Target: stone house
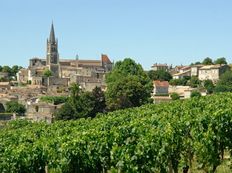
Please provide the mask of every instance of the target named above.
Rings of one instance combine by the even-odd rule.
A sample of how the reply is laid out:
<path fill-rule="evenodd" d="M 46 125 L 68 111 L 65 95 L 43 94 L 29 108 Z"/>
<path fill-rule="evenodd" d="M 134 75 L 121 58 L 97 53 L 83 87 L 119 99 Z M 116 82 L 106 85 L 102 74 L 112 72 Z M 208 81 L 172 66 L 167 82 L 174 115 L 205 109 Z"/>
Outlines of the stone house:
<path fill-rule="evenodd" d="M 168 95 L 169 84 L 168 81 L 162 81 L 156 80 L 154 81 L 153 82 L 153 95 L 166 95 L 166 94 Z"/>
<path fill-rule="evenodd" d="M 40 102 L 38 103 L 34 102 L 36 103 L 31 103 L 27 104 L 27 108 L 26 117 L 34 121 L 45 121 L 49 123 L 51 123 L 53 120 L 53 115 L 56 110 L 56 109 L 60 108 L 61 105 L 55 105 L 48 103 Z"/>
<path fill-rule="evenodd" d="M 154 63 L 156 64 L 153 64 L 151 68 L 153 69 L 151 70 L 157 71 L 161 70 L 168 71 L 169 67 L 167 64 L 160 64 Z"/>
<path fill-rule="evenodd" d="M 207 80 L 207 79 L 211 80 L 216 83 L 219 79 L 220 75 L 222 74 L 229 69 L 231 68 L 227 65 L 222 65 L 216 64 L 218 65 L 208 65 L 204 66 L 199 69 L 199 77 L 198 75 L 199 80 Z"/>
<path fill-rule="evenodd" d="M 198 64 L 200 65 L 195 65 L 191 66 L 191 76 L 199 76 L 199 69 L 205 65 Z"/>
<path fill-rule="evenodd" d="M 29 79 L 28 78 L 28 69 L 23 68 L 21 69 L 20 70 L 16 75 L 17 77 L 17 81 L 20 81 L 22 83 L 26 83 L 24 84 L 28 83 Z"/>
<path fill-rule="evenodd" d="M 174 74 L 173 75 L 173 79 L 183 79 L 185 77 L 190 77 L 191 75 L 191 70 L 190 69 L 188 70 Z"/>

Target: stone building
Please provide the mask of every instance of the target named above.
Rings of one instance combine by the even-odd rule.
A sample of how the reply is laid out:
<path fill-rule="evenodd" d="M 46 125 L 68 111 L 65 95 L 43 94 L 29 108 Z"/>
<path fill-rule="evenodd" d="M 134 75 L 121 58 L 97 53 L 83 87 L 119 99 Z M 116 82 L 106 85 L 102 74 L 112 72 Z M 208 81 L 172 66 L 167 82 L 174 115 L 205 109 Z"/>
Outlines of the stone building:
<path fill-rule="evenodd" d="M 48 37 L 47 42 L 47 50 L 46 59 L 42 59 L 37 57 L 30 59 L 28 69 L 23 69 L 19 71 L 17 78 L 19 83 L 24 83 L 29 81 L 32 85 L 41 85 L 53 88 L 66 87 L 71 83 L 75 82 L 80 84 L 82 88 L 89 91 L 90 90 L 97 86 L 104 87 L 105 85 L 105 74 L 112 70 L 113 64 L 110 60 L 107 55 L 101 54 L 101 60 L 90 60 L 68 59 L 60 59 L 58 51 L 58 41 L 55 37 L 54 27 L 52 23 L 49 39 Z M 45 76 L 44 71 L 48 69 L 52 72 L 52 76 Z"/>
<path fill-rule="evenodd" d="M 162 81 L 157 80 L 153 81 L 153 94 L 156 95 L 168 95 L 169 83 L 168 81 Z"/>
<path fill-rule="evenodd" d="M 160 64 L 154 63 L 156 64 L 153 64 L 151 68 L 153 69 L 151 70 L 158 71 L 160 70 L 167 71 L 169 70 L 169 66 L 166 64 Z"/>
<path fill-rule="evenodd" d="M 199 77 L 198 75 L 199 80 L 206 80 L 208 79 L 214 81 L 212 82 L 216 82 L 218 81 L 221 74 L 222 74 L 229 69 L 231 68 L 227 65 L 222 65 L 218 64 L 216 65 L 208 65 L 204 66 L 199 69 Z"/>

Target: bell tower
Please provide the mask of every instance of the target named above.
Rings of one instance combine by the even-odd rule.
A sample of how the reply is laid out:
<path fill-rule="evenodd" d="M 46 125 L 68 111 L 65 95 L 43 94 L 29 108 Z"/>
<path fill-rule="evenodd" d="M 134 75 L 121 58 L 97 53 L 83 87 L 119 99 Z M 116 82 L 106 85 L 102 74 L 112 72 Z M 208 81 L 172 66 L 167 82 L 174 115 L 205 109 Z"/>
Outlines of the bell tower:
<path fill-rule="evenodd" d="M 53 23 L 52 22 L 51 29 L 49 39 L 47 39 L 47 48 L 46 65 L 50 68 L 48 69 L 52 72 L 52 76 L 57 77 L 59 77 L 59 59 L 58 46 L 58 42 L 56 38 L 55 40 L 55 35 Z"/>

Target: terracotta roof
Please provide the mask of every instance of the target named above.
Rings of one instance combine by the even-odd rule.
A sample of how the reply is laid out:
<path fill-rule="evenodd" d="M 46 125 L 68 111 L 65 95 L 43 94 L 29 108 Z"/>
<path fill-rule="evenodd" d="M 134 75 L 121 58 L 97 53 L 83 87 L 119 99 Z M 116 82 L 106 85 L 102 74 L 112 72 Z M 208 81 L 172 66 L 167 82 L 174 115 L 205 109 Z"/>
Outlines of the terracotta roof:
<path fill-rule="evenodd" d="M 169 82 L 167 81 L 163 81 L 155 80 L 154 82 L 153 80 L 153 85 L 160 87 L 169 87 Z"/>
<path fill-rule="evenodd" d="M 102 53 L 101 58 L 102 62 L 107 63 L 112 63 L 108 57 L 107 55 L 103 54 Z"/>

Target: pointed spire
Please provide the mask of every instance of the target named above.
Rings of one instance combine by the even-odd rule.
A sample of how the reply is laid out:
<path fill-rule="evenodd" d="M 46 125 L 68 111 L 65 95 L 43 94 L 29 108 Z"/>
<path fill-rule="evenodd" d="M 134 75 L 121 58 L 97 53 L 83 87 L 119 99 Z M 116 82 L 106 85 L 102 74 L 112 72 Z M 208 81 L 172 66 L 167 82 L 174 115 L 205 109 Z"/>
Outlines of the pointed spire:
<path fill-rule="evenodd" d="M 55 36 L 53 23 L 52 21 L 51 29 L 50 33 L 49 42 L 54 43 L 55 43 Z"/>

